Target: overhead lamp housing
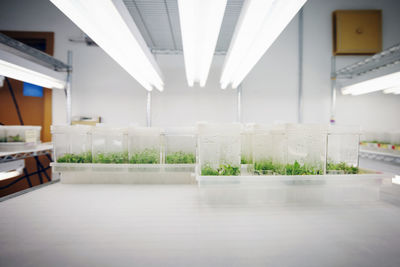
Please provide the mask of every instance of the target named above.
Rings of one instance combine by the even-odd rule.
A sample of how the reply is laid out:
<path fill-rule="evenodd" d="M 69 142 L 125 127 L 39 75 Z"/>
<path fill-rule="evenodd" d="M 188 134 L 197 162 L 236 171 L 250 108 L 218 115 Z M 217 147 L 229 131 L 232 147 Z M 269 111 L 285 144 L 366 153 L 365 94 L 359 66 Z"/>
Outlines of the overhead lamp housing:
<path fill-rule="evenodd" d="M 234 33 L 224 64 L 220 82 L 223 89 L 227 88 L 229 84 L 236 89 L 243 80 L 274 42 L 289 23 L 306 2 L 306 0 L 248 0 L 245 1 L 237 24 Z"/>
<path fill-rule="evenodd" d="M 195 83 L 199 83 L 201 87 L 205 86 L 208 76 L 214 53 L 223 19 L 226 6 L 228 0 L 178 0 L 178 5 L 183 47 L 184 58 L 187 82 L 189 86 L 193 86 Z"/>
<path fill-rule="evenodd" d="M 49 0 L 80 28 L 113 59 L 135 79 L 146 89 L 150 91 L 154 88 L 163 91 L 164 84 L 161 72 L 155 60 L 122 0 Z"/>

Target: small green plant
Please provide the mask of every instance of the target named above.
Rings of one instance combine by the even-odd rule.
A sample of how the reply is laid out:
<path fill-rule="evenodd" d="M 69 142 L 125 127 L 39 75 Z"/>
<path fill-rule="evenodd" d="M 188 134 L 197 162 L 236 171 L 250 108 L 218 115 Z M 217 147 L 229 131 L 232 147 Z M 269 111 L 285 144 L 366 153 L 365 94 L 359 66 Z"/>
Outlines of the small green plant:
<path fill-rule="evenodd" d="M 241 164 L 252 164 L 252 160 L 245 156 L 242 156 L 241 159 Z"/>
<path fill-rule="evenodd" d="M 10 142 L 23 142 L 23 141 L 19 134 L 18 134 L 14 136 L 8 136 L 7 141 Z"/>
<path fill-rule="evenodd" d="M 0 142 L 7 142 L 7 137 L 2 137 L 4 138 L 0 138 Z"/>
<path fill-rule="evenodd" d="M 196 160 L 195 159 L 195 154 L 191 153 L 187 153 L 182 151 L 180 151 L 176 152 L 170 153 L 166 155 L 166 163 L 169 164 L 194 164 Z"/>
<path fill-rule="evenodd" d="M 272 175 L 323 175 L 323 169 L 317 168 L 313 166 L 309 166 L 305 164 L 303 165 L 296 161 L 292 164 L 288 164 L 284 165 L 285 164 L 274 163 L 271 161 L 265 160 L 267 161 L 260 161 L 255 163 L 254 168 L 254 173 L 259 175 L 269 173 Z"/>
<path fill-rule="evenodd" d="M 128 152 L 115 152 L 113 153 L 97 153 L 93 158 L 93 163 L 97 163 L 114 164 L 121 164 L 128 163 Z"/>
<path fill-rule="evenodd" d="M 202 168 L 201 173 L 201 175 L 206 176 L 236 176 L 240 175 L 240 168 L 237 166 L 233 166 L 229 164 L 223 164 L 225 165 L 220 165 L 219 168 L 215 169 L 208 165 L 206 165 Z"/>
<path fill-rule="evenodd" d="M 154 149 L 145 149 L 145 150 L 135 153 L 130 156 L 129 163 L 134 164 L 155 164 L 160 163 L 160 154 L 158 150 Z"/>
<path fill-rule="evenodd" d="M 86 153 L 76 154 L 65 154 L 57 159 L 57 162 L 62 163 L 91 163 L 92 161 L 92 156 L 91 152 L 84 152 Z"/>
<path fill-rule="evenodd" d="M 336 164 L 331 162 L 327 164 L 327 171 L 343 171 L 345 175 L 346 174 L 355 174 L 359 173 L 359 168 L 357 167 L 351 166 L 346 164 L 345 162 L 337 163 Z"/>

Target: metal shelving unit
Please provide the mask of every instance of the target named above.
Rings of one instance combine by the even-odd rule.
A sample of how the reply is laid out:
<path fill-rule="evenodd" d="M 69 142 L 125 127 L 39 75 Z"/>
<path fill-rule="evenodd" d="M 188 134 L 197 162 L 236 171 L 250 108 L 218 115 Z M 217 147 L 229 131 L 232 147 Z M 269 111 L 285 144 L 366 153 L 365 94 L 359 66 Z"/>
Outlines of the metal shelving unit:
<path fill-rule="evenodd" d="M 0 34 L 0 50 L 7 52 L 16 56 L 37 64 L 57 72 L 66 72 L 66 85 L 64 89 L 65 91 L 67 106 L 67 122 L 70 123 L 71 121 L 71 89 L 72 59 L 72 53 L 70 50 L 68 53 L 68 63 L 65 63 L 37 49 L 31 47 L 25 44 L 7 36 L 1 33 Z"/>
<path fill-rule="evenodd" d="M 386 49 L 381 52 L 355 63 L 340 69 L 336 71 L 336 57 L 332 56 L 331 67 L 331 122 L 335 122 L 335 111 L 337 90 L 347 85 L 369 79 L 381 76 L 398 71 L 400 71 L 400 44 L 397 44 L 387 49 Z"/>

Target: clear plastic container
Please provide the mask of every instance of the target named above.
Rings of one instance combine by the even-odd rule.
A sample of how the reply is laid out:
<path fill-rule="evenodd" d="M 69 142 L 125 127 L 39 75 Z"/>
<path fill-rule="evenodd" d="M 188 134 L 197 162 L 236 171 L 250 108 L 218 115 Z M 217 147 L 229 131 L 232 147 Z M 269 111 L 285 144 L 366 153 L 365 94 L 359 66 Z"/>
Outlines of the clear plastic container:
<path fill-rule="evenodd" d="M 41 126 L 23 126 L 18 125 L 14 126 L 3 126 L 5 130 L 6 140 L 6 142 L 11 143 L 25 143 L 36 144 L 40 143 L 40 136 Z"/>
<path fill-rule="evenodd" d="M 75 125 L 71 126 L 67 125 L 61 125 L 59 126 L 53 126 L 51 127 L 55 161 L 59 163 L 92 163 L 92 127 L 85 125 Z"/>
<path fill-rule="evenodd" d="M 198 133 L 198 147 L 199 167 L 198 172 L 200 175 L 211 176 L 225 175 L 226 176 L 235 176 L 240 175 L 240 165 L 241 157 L 240 153 L 241 147 L 241 124 L 237 123 L 225 124 L 198 123 L 197 127 Z"/>
<path fill-rule="evenodd" d="M 6 130 L 4 126 L 0 125 L 0 143 L 4 143 L 8 141 L 7 140 Z"/>
<path fill-rule="evenodd" d="M 248 124 L 244 126 L 244 127 L 241 134 L 241 164 L 252 164 L 253 162 L 253 146 L 254 124 Z"/>
<path fill-rule="evenodd" d="M 121 164 L 128 163 L 128 139 L 127 128 L 112 127 L 103 125 L 100 125 L 93 128 L 92 141 L 92 151 L 93 163 L 117 164 Z"/>
<path fill-rule="evenodd" d="M 311 124 L 287 124 L 287 156 L 286 175 L 320 175 L 325 174 L 327 146 L 327 125 Z"/>
<path fill-rule="evenodd" d="M 181 127 L 179 128 L 171 128 L 166 130 L 164 137 L 164 141 L 165 161 L 166 164 L 196 164 L 196 137 L 195 132 L 193 127 Z"/>
<path fill-rule="evenodd" d="M 358 155 L 359 149 L 360 131 L 360 127 L 356 126 L 342 126 L 337 125 L 329 127 L 328 136 L 327 163 L 327 174 L 358 174 Z"/>
<path fill-rule="evenodd" d="M 158 128 L 136 127 L 130 127 L 129 130 L 129 163 L 134 164 L 160 164 L 162 161 L 162 140 L 161 133 L 162 135 L 162 130 Z"/>
<path fill-rule="evenodd" d="M 259 175 L 285 175 L 286 173 L 285 167 L 287 163 L 287 138 L 285 129 L 284 125 L 264 126 L 260 125 L 255 128 L 254 137 L 253 149 L 254 157 L 254 174 Z"/>

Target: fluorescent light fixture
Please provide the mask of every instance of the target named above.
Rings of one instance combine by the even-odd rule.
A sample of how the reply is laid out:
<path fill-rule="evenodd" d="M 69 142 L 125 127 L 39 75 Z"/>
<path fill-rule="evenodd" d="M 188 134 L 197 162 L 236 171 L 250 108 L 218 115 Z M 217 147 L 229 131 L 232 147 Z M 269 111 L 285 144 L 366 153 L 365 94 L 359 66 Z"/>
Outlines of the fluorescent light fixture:
<path fill-rule="evenodd" d="M 354 95 L 360 95 L 373 92 L 391 88 L 394 87 L 400 87 L 400 72 L 396 72 L 394 73 L 388 74 L 364 81 L 347 86 L 345 86 L 342 90 L 342 94 L 347 95 L 349 94 Z"/>
<path fill-rule="evenodd" d="M 386 89 L 382 92 L 385 94 L 400 94 L 400 86 L 396 87 L 394 87 Z"/>
<path fill-rule="evenodd" d="M 162 75 L 155 60 L 122 0 L 49 0 L 90 37 L 99 46 L 135 79 L 146 89 L 150 91 L 154 87 L 161 91 L 164 85 Z"/>
<path fill-rule="evenodd" d="M 9 179 L 20 175 L 22 174 L 22 169 L 17 169 L 19 170 L 15 170 L 6 172 L 0 172 L 0 181 L 3 180 Z"/>
<path fill-rule="evenodd" d="M 60 89 L 64 89 L 66 84 L 66 78 L 65 73 L 60 73 L 48 68 L 6 51 L 0 50 L 0 75 L 8 77 L 14 79 L 30 83 L 47 88 Z"/>
<path fill-rule="evenodd" d="M 224 90 L 230 83 L 234 89 L 239 85 L 273 43 L 301 8 L 305 4 L 306 0 L 247 0 L 244 3 L 225 61 L 220 82 Z"/>
<path fill-rule="evenodd" d="M 178 4 L 183 47 L 184 59 L 187 79 L 189 86 L 193 86 L 195 83 L 199 83 L 201 87 L 205 86 L 206 80 L 207 80 L 222 22 L 227 1 L 228 0 L 178 0 Z"/>

